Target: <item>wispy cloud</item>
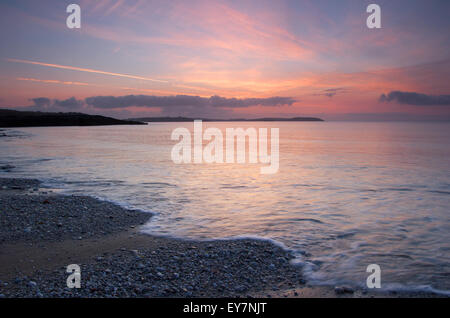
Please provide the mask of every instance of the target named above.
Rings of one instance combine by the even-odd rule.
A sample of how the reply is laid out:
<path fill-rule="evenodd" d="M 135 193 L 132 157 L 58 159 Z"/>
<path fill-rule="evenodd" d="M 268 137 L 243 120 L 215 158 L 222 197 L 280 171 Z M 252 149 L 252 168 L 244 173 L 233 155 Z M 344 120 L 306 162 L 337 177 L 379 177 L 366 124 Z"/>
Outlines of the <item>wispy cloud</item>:
<path fill-rule="evenodd" d="M 139 76 L 109 72 L 99 70 L 84 68 L 69 66 L 56 64 L 46 63 L 39 62 L 35 61 L 16 59 L 12 59 L 8 58 L 6 61 L 19 63 L 36 65 L 68 70 L 78 71 L 82 72 L 93 73 L 112 76 L 119 77 L 134 79 L 148 81 L 166 83 L 168 83 L 168 81 Z"/>
<path fill-rule="evenodd" d="M 150 14 L 154 19 L 158 19 L 159 23 L 156 27 L 153 20 L 149 16 L 148 11 L 153 10 L 153 5 L 147 2 L 139 13 L 134 12 L 133 23 L 140 25 L 140 29 L 149 30 L 158 29 L 157 33 L 147 32 L 138 32 L 120 19 L 116 24 L 107 26 L 96 24 L 86 24 L 82 31 L 89 36 L 122 44 L 131 43 L 143 45 L 160 45 L 183 48 L 189 50 L 201 48 L 209 50 L 203 54 L 219 55 L 223 60 L 232 55 L 238 57 L 254 59 L 258 58 L 280 60 L 310 60 L 314 54 L 311 48 L 311 43 L 279 26 L 278 22 L 271 19 L 262 19 L 269 14 L 262 14 L 259 19 L 252 15 L 244 13 L 223 2 L 195 1 L 187 3 L 182 1 L 172 3 L 166 7 L 159 7 L 157 12 Z M 118 10 L 114 9 L 114 13 L 121 16 L 134 9 L 127 10 L 125 5 Z M 165 14 L 165 20 L 159 21 L 159 15 Z"/>
<path fill-rule="evenodd" d="M 330 98 L 341 92 L 343 92 L 347 90 L 344 88 L 331 88 L 329 89 L 324 89 L 321 93 L 313 94 L 316 96 L 325 96 Z"/>
<path fill-rule="evenodd" d="M 17 80 L 22 81 L 28 81 L 42 83 L 54 84 L 73 85 L 82 86 L 86 86 L 90 85 L 88 83 L 80 82 L 65 81 L 55 80 L 49 80 L 32 78 L 28 78 L 18 77 Z"/>

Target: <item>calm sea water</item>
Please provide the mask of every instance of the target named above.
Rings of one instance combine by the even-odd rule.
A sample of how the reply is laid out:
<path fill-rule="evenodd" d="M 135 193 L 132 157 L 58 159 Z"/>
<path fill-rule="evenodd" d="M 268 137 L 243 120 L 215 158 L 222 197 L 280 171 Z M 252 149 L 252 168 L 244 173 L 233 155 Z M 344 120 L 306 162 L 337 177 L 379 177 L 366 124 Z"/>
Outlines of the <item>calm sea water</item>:
<path fill-rule="evenodd" d="M 367 265 L 375 263 L 381 266 L 383 289 L 432 289 L 450 292 L 450 124 L 422 123 L 365 123 L 321 122 L 289 123 L 273 122 L 269 123 L 204 123 L 204 127 L 276 127 L 280 129 L 280 171 L 273 175 L 261 175 L 259 164 L 225 164 L 175 165 L 169 156 L 175 142 L 170 140 L 171 131 L 177 127 L 192 128 L 192 123 L 158 123 L 147 126 L 63 127 L 14 129 L 25 136 L 21 138 L 0 138 L 0 164 L 11 164 L 17 167 L 10 172 L 1 172 L 3 176 L 38 178 L 44 181 L 46 186 L 66 193 L 91 195 L 157 214 L 142 230 L 147 233 L 192 239 L 218 239 L 242 237 L 254 237 L 270 239 L 293 251 L 302 265 L 311 284 L 350 284 L 354 286 L 365 286 Z"/>

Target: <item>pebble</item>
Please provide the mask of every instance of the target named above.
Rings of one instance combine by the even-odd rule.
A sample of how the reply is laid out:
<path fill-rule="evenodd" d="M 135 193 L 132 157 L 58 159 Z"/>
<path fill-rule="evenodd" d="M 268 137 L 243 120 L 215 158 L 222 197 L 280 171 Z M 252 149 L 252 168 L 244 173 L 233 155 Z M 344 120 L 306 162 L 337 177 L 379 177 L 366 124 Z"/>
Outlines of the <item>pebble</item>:
<path fill-rule="evenodd" d="M 239 293 L 245 292 L 247 289 L 247 287 L 243 285 L 239 285 L 235 287 L 235 291 Z"/>
<path fill-rule="evenodd" d="M 139 251 L 137 250 L 131 250 L 131 254 L 132 252 L 135 256 L 139 256 Z"/>

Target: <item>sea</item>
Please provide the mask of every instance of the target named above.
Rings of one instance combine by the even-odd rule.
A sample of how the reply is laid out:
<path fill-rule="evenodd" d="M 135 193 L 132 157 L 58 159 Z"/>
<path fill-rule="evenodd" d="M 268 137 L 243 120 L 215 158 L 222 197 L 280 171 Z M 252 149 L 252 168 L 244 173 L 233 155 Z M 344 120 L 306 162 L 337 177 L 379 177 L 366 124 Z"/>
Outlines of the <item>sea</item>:
<path fill-rule="evenodd" d="M 357 288 L 366 288 L 369 264 L 378 264 L 381 270 L 381 290 L 428 291 L 450 295 L 450 123 L 414 122 L 206 122 L 202 126 L 217 128 L 224 132 L 228 128 L 279 128 L 279 171 L 273 174 L 261 174 L 262 163 L 227 163 L 175 164 L 170 155 L 177 141 L 171 139 L 172 131 L 181 127 L 193 130 L 193 122 L 180 123 L 154 123 L 144 126 L 48 127 L 6 129 L 8 136 L 0 139 L 0 176 L 34 178 L 41 180 L 44 187 L 55 192 L 70 195 L 86 195 L 113 202 L 128 208 L 144 210 L 155 215 L 141 229 L 143 233 L 193 240 L 214 240 L 252 238 L 271 241 L 292 252 L 295 257 L 292 264 L 302 267 L 308 284 L 333 286 L 345 284 Z"/>

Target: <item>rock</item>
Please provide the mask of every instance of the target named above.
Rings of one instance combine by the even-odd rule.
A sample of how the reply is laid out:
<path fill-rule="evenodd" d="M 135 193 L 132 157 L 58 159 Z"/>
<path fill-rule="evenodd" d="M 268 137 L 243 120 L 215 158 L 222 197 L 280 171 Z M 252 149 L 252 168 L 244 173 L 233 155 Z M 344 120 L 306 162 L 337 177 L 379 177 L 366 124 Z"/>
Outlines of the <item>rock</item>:
<path fill-rule="evenodd" d="M 28 285 L 31 287 L 36 287 L 37 285 L 37 283 L 33 281 L 29 281 Z"/>

